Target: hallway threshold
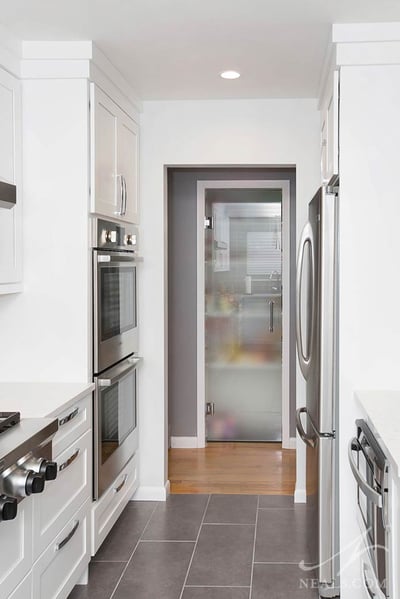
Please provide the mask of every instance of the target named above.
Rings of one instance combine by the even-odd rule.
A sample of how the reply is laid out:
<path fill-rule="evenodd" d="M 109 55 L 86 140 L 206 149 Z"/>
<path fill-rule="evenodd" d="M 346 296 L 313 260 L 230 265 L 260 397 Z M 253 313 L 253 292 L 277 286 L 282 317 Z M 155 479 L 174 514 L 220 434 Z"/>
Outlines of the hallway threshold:
<path fill-rule="evenodd" d="M 209 442 L 205 448 L 197 449 L 169 449 L 169 470 L 170 492 L 174 494 L 236 494 L 259 495 L 294 495 L 296 474 L 296 451 L 283 449 L 281 443 L 249 442 Z"/>

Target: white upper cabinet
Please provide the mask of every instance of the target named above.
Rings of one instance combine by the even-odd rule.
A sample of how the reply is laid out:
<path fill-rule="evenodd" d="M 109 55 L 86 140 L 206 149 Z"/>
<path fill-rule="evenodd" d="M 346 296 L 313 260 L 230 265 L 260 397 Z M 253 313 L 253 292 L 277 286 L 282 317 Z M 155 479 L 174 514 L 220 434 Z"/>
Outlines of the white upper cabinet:
<path fill-rule="evenodd" d="M 92 83 L 91 88 L 91 158 L 92 164 L 91 187 L 91 211 L 102 216 L 120 219 L 134 223 L 138 223 L 138 126 L 113 100 Z"/>
<path fill-rule="evenodd" d="M 22 198 L 21 185 L 22 165 L 21 108 L 21 88 L 19 80 L 0 69 L 0 180 L 17 186 L 17 198 L 16 205 L 11 208 L 0 207 L 0 293 L 9 293 L 22 290 L 22 208 L 21 204 Z"/>
<path fill-rule="evenodd" d="M 339 175 L 339 72 L 335 70 L 329 78 L 327 87 L 321 109 L 321 176 L 323 184 L 327 184 L 334 178 Z"/>

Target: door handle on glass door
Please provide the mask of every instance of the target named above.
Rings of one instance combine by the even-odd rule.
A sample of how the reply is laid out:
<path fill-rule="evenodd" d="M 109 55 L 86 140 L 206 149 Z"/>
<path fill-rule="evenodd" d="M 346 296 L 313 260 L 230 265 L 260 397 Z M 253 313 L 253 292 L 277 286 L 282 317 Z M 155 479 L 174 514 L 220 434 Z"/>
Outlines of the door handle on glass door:
<path fill-rule="evenodd" d="M 274 330 L 274 301 L 270 299 L 269 304 L 270 313 L 269 332 L 271 332 L 271 334 Z"/>

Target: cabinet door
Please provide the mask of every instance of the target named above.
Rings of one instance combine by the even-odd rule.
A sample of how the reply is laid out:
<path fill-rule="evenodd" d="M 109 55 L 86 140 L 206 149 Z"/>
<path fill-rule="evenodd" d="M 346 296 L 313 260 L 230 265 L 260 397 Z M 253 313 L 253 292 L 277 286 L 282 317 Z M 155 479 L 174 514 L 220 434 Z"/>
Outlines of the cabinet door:
<path fill-rule="evenodd" d="M 330 183 L 331 179 L 339 174 L 339 75 L 338 71 L 334 71 L 330 80 L 330 86 L 328 87 L 321 113 L 321 168 L 322 184 Z"/>
<path fill-rule="evenodd" d="M 0 180 L 17 186 L 17 202 L 13 208 L 0 208 L 0 293 L 8 293 L 21 290 L 22 272 L 22 192 L 21 188 L 22 182 L 22 163 L 21 110 L 21 90 L 19 81 L 4 71 L 0 70 Z"/>
<path fill-rule="evenodd" d="M 118 216 L 121 211 L 121 202 L 122 198 L 121 183 L 117 176 L 117 116 L 118 108 L 113 101 L 96 86 L 91 83 L 91 157 L 92 163 L 91 186 L 91 211 L 101 215 L 113 217 Z"/>
<path fill-rule="evenodd" d="M 30 599 L 32 595 L 32 576 L 30 573 L 18 586 L 12 593 L 9 597 L 9 599 Z"/>
<path fill-rule="evenodd" d="M 0 597 L 8 597 L 18 584 L 28 573 L 32 565 L 32 503 L 31 498 L 27 498 L 19 503 L 17 517 L 13 520 L 0 522 Z"/>
<path fill-rule="evenodd" d="M 117 171 L 124 177 L 125 187 L 125 191 L 123 217 L 127 222 L 138 223 L 138 127 L 134 121 L 121 111 L 118 118 L 117 147 Z"/>

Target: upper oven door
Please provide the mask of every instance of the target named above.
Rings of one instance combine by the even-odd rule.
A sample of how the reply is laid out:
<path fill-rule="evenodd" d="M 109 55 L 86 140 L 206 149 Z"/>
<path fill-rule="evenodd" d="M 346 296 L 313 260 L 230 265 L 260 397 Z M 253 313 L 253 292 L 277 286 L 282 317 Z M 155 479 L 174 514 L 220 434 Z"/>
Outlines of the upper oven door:
<path fill-rule="evenodd" d="M 93 251 L 94 261 L 93 270 L 94 278 L 94 374 L 101 372 L 130 354 L 138 351 L 137 303 L 136 282 L 137 275 L 136 271 L 137 265 L 135 255 L 131 252 L 121 252 L 97 250 Z"/>

